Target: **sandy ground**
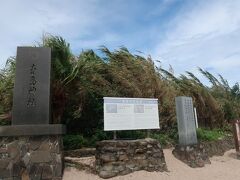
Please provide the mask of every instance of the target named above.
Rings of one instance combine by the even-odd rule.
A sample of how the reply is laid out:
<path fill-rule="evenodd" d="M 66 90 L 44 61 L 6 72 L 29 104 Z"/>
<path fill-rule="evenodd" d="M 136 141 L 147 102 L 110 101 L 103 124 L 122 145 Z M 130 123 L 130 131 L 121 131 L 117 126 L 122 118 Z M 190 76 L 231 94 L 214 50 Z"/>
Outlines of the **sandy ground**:
<path fill-rule="evenodd" d="M 185 164 L 175 158 L 172 154 L 172 149 L 165 149 L 164 152 L 167 165 L 170 172 L 155 172 L 139 171 L 123 176 L 119 176 L 110 179 L 115 180 L 240 180 L 239 170 L 240 166 L 240 160 L 236 160 L 235 150 L 231 150 L 225 153 L 224 156 L 215 156 L 211 158 L 211 164 L 206 166 L 202 168 L 196 168 L 194 169 L 189 167 Z M 97 180 L 102 179 L 95 175 L 91 174 L 84 171 L 80 171 L 71 167 L 67 167 L 64 172 L 63 180 Z M 89 162 L 92 159 L 87 158 L 83 161 Z"/>

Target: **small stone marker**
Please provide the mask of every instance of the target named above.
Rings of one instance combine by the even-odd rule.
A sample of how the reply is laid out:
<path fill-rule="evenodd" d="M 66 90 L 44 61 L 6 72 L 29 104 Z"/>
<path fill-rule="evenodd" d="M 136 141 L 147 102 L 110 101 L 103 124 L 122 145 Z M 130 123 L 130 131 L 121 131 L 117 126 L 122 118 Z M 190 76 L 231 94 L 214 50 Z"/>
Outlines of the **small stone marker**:
<path fill-rule="evenodd" d="M 193 145 L 198 143 L 197 141 L 196 128 L 194 116 L 193 104 L 192 99 L 193 98 L 189 97 L 179 96 L 181 97 L 176 97 L 175 102 L 176 100 L 176 109 L 178 126 L 179 140 L 179 144 L 184 146 L 189 145 Z"/>
<path fill-rule="evenodd" d="M 209 164 L 210 162 L 208 155 L 203 145 L 197 142 L 196 125 L 194 115 L 193 105 L 192 98 L 190 97 L 186 97 L 182 96 L 180 97 L 176 97 L 175 102 L 176 100 L 176 108 L 178 127 L 179 140 L 179 144 L 175 146 L 175 147 L 172 153 L 178 159 L 185 163 L 189 166 L 193 168 L 199 167 L 203 167 L 206 165 L 204 164 Z"/>
<path fill-rule="evenodd" d="M 13 103 L 13 112 L 12 125 L 40 124 L 49 124 L 49 114 L 50 109 L 49 105 L 50 93 L 50 80 L 51 58 L 51 49 L 43 47 L 39 48 L 31 47 L 18 47 L 17 50 L 16 73 L 16 77 L 15 81 Z"/>

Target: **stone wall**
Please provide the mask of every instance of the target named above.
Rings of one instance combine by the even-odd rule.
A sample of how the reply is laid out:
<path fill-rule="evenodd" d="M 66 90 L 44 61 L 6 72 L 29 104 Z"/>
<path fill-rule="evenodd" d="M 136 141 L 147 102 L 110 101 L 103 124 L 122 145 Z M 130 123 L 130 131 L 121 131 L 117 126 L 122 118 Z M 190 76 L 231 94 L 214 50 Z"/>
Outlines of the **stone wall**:
<path fill-rule="evenodd" d="M 102 141 L 97 143 L 96 148 L 96 170 L 101 178 L 108 178 L 113 177 L 119 175 L 124 175 L 130 173 L 134 171 L 142 170 L 151 171 L 167 171 L 167 168 L 162 148 L 158 141 L 148 138 L 147 139 L 135 140 L 108 140 Z"/>
<path fill-rule="evenodd" d="M 63 159 L 61 151 L 62 149 L 62 140 L 61 136 L 54 135 L 52 136 L 32 136 L 10 137 L 0 137 L 0 179 L 15 179 L 13 180 L 27 179 L 25 180 L 32 179 L 36 180 L 39 179 L 61 179 L 63 170 Z"/>

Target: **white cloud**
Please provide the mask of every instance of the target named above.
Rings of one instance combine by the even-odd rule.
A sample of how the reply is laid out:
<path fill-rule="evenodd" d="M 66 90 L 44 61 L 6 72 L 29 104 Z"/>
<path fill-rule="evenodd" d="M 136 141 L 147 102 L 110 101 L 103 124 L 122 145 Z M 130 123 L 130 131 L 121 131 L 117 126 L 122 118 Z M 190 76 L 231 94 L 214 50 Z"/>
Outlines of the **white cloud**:
<path fill-rule="evenodd" d="M 16 54 L 16 46 L 28 46 L 32 45 L 41 39 L 43 33 L 50 33 L 56 35 L 60 35 L 67 39 L 74 48 L 80 48 L 79 52 L 83 48 L 96 48 L 104 40 L 108 42 L 112 42 L 118 40 L 118 34 L 110 32 L 106 30 L 107 25 L 114 21 L 119 21 L 117 22 L 125 21 L 121 15 L 112 16 L 114 9 L 112 9 L 98 1 L 93 0 L 87 1 L 82 0 L 78 1 L 72 0 L 74 1 L 61 0 L 63 1 L 51 0 L 32 1 L 30 0 L 10 0 L 0 4 L 0 41 L 1 39 L 0 48 L 0 68 L 4 66 L 7 58 Z M 91 36 L 96 32 L 101 31 L 101 36 L 97 37 L 85 38 Z M 116 2 L 114 6 L 119 5 Z"/>
<path fill-rule="evenodd" d="M 49 30 L 54 31 L 54 27 L 61 28 L 60 25 L 67 26 L 69 22 L 72 22 L 72 19 L 66 14 L 60 12 L 62 11 L 55 12 L 57 11 L 56 7 L 47 6 L 46 2 L 41 4 L 37 2 L 39 1 L 34 1 L 34 3 L 30 1 L 6 1 L 0 5 L 0 24 L 1 30 L 0 37 L 1 41 L 0 48 L 0 66 L 4 64 L 5 60 L 10 56 L 15 55 L 16 51 L 16 46 L 25 45 L 33 45 L 34 41 L 40 39 L 42 34 L 45 30 Z"/>
<path fill-rule="evenodd" d="M 231 79 L 236 81 L 240 81 L 240 74 L 227 73 L 230 71 L 235 72 L 235 70 L 240 68 L 240 13 L 239 9 L 240 5 L 240 1 L 216 1 L 210 0 L 212 1 L 198 1 L 198 3 L 192 4 L 182 9 L 173 20 L 169 22 L 166 36 L 157 46 L 154 52 L 154 57 L 160 57 L 165 65 L 171 64 L 178 74 L 198 66 L 205 68 L 212 69 L 211 72 L 216 73 L 220 73 L 228 79 Z M 234 53 L 235 53 L 234 59 L 232 58 L 224 58 Z"/>

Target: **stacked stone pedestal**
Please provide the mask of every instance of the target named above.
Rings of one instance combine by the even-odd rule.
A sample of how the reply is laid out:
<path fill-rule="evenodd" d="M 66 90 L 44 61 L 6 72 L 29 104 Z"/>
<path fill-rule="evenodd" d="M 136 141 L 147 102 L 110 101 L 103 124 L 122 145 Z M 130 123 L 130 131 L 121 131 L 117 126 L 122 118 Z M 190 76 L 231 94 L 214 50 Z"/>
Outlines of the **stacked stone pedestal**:
<path fill-rule="evenodd" d="M 45 136 L 31 136 L 9 137 L 0 137 L 0 179 L 35 179 L 33 180 L 42 179 L 61 179 L 62 175 L 63 168 L 62 144 L 62 140 L 61 136 L 57 135 L 47 135 Z"/>
<path fill-rule="evenodd" d="M 108 140 L 102 141 L 97 143 L 96 150 L 96 170 L 101 178 L 108 178 L 113 177 L 119 175 L 124 175 L 138 170 L 155 171 L 167 171 L 167 168 L 162 148 L 158 141 L 148 138 L 149 139 L 133 140 Z"/>
<path fill-rule="evenodd" d="M 174 152 L 172 152 L 175 157 L 185 163 L 189 166 L 193 168 L 202 167 L 206 166 L 205 165 L 205 164 L 209 164 L 211 163 L 209 159 L 208 155 L 203 145 L 201 144 L 197 144 L 195 145 L 184 145 L 186 146 L 177 145 L 173 151 Z"/>

